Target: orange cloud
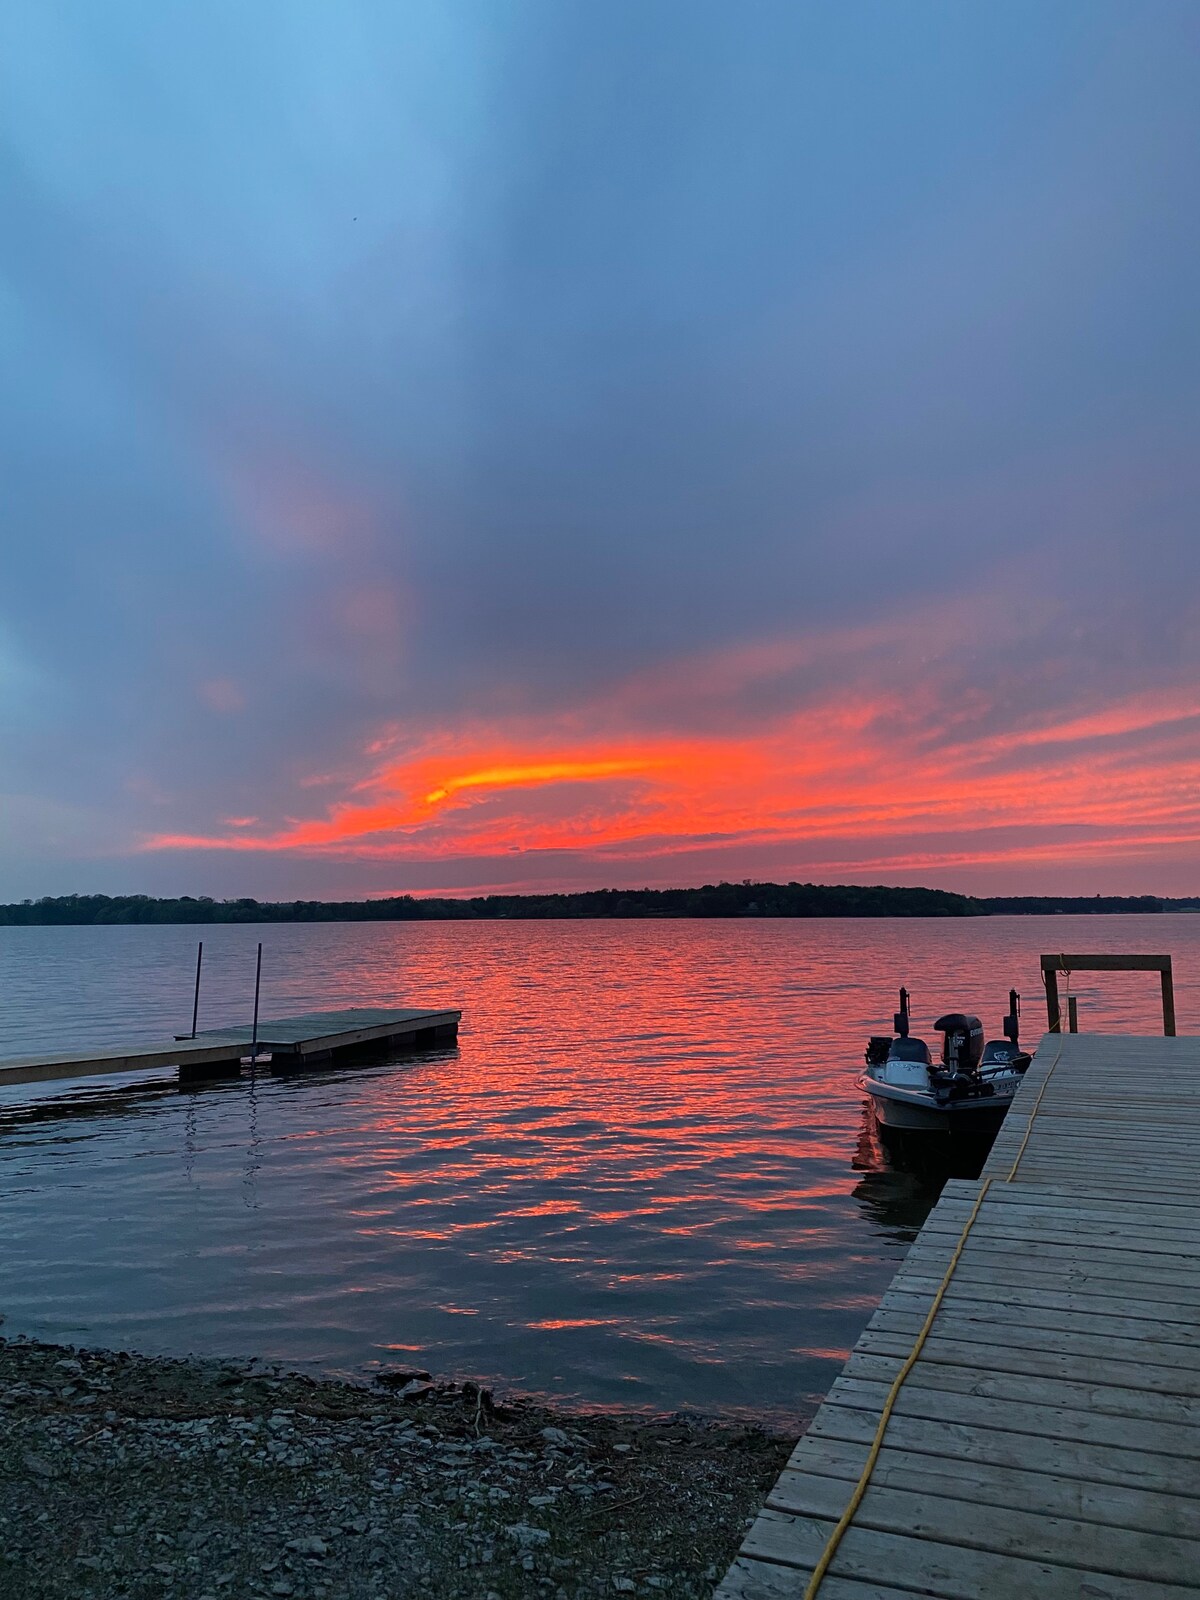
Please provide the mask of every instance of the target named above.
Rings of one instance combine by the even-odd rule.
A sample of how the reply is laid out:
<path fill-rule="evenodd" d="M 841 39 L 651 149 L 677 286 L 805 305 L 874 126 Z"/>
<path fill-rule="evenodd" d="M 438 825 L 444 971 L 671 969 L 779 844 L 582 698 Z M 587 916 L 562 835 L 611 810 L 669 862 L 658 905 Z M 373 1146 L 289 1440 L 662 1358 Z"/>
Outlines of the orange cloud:
<path fill-rule="evenodd" d="M 581 761 L 559 761 L 520 766 L 499 766 L 447 778 L 444 784 L 424 796 L 427 804 L 436 804 L 465 789 L 493 789 L 520 786 L 533 786 L 569 781 L 618 776 L 640 771 L 650 771 L 662 762 L 653 756 L 640 758 Z"/>
<path fill-rule="evenodd" d="M 1107 852 L 1129 858 L 1200 845 L 1200 694 L 1170 686 L 1117 699 L 1034 710 L 1022 679 L 993 690 L 953 676 L 971 633 L 941 633 L 937 655 L 921 618 L 722 651 L 628 679 L 595 703 L 554 719 L 510 718 L 435 731 L 397 760 L 406 736 L 398 728 L 380 730 L 332 806 L 267 828 L 228 818 L 227 831 L 155 834 L 143 848 L 278 852 L 384 861 L 501 857 L 512 852 L 561 852 L 593 858 L 601 882 L 604 859 L 669 859 L 696 851 L 776 846 L 802 867 L 813 858 L 827 871 L 914 871 L 977 862 L 1086 860 Z M 708 732 L 647 734 L 648 726 L 679 727 L 681 707 Z M 989 643 L 1020 663 L 1020 634 Z M 1008 700 L 1023 706 L 1018 722 L 1002 714 Z"/>

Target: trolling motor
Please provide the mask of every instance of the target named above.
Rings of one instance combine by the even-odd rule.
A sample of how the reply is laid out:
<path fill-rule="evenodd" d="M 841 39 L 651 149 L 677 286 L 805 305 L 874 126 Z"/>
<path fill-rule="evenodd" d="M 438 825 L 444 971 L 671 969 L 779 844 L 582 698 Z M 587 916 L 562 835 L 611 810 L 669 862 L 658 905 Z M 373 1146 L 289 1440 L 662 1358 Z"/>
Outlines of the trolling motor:
<path fill-rule="evenodd" d="M 1020 994 L 1013 988 L 1009 993 L 1009 1011 L 1002 1023 L 1004 1039 L 1008 1041 L 1007 1045 L 1002 1041 L 991 1041 L 985 1049 L 984 1068 L 994 1065 L 1005 1066 L 1019 1073 L 1024 1073 L 1032 1061 L 1032 1055 L 1021 1050 L 1019 1038 L 1020 1006 Z"/>
<path fill-rule="evenodd" d="M 901 987 L 899 994 L 900 1009 L 894 1016 L 894 1032 L 900 1037 L 905 1038 L 909 1036 L 910 1024 L 909 992 L 906 987 Z"/>
<path fill-rule="evenodd" d="M 893 1041 L 891 1036 L 873 1035 L 868 1040 L 865 1055 L 865 1060 L 868 1067 L 881 1065 L 887 1061 Z M 902 1039 L 909 1038 L 910 1022 L 910 993 L 904 986 L 899 989 L 899 1010 L 894 1014 L 893 1025 L 895 1035 Z"/>
<path fill-rule="evenodd" d="M 1009 989 L 1008 994 L 1008 1014 L 1004 1020 L 1004 1037 L 1011 1041 L 1014 1050 L 1019 1050 L 1021 1046 L 1021 997 L 1015 989 Z"/>

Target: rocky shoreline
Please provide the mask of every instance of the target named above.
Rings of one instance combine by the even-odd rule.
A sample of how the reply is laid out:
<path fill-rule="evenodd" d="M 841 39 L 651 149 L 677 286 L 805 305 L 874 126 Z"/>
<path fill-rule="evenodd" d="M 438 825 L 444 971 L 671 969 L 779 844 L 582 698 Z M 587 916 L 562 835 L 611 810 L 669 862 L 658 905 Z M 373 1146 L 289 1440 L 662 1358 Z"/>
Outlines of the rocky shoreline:
<path fill-rule="evenodd" d="M 236 1600 L 251 1596 L 322 1600 L 395 1600 L 402 1596 L 559 1600 L 623 1594 L 688 1599 L 710 1595 L 795 1441 L 760 1429 L 694 1419 L 553 1412 L 528 1401 L 499 1405 L 472 1385 L 434 1384 L 425 1374 L 385 1373 L 373 1388 L 240 1363 L 161 1359 L 0 1339 L 0 1594 L 11 1600 Z"/>

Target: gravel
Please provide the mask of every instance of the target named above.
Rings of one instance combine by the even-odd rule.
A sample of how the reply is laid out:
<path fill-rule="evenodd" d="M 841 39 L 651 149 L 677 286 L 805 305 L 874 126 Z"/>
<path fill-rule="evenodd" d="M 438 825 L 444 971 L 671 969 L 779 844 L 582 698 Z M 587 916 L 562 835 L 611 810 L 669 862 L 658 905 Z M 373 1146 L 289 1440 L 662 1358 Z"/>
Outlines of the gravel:
<path fill-rule="evenodd" d="M 486 1389 L 432 1382 L 426 1373 L 386 1372 L 373 1387 L 318 1379 L 276 1368 L 75 1349 L 20 1339 L 0 1342 L 0 1595 L 9 1600 L 238 1600 L 267 1595 L 314 1600 L 395 1600 L 399 1597 L 566 1600 L 594 1596 L 697 1597 L 710 1595 L 795 1441 L 757 1429 L 695 1418 L 556 1413 L 526 1401 L 495 1405 Z"/>

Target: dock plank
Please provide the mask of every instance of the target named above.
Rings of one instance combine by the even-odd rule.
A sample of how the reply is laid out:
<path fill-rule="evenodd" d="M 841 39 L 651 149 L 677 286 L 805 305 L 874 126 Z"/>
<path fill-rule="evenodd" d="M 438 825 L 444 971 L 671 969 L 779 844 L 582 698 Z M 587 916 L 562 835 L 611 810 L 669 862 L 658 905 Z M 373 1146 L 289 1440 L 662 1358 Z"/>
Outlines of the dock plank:
<path fill-rule="evenodd" d="M 1020 1511 L 1036 1505 L 1050 1515 L 1192 1539 L 1200 1538 L 1200 1505 L 1188 1497 L 1114 1484 L 1096 1483 L 1020 1466 L 996 1466 L 976 1461 L 966 1473 L 961 1462 L 907 1450 L 885 1448 L 872 1475 L 872 1484 Z M 836 1440 L 804 1438 L 767 1499 L 773 1509 L 795 1512 L 802 1509 L 803 1481 L 807 1474 L 856 1482 L 866 1463 L 867 1445 Z"/>

